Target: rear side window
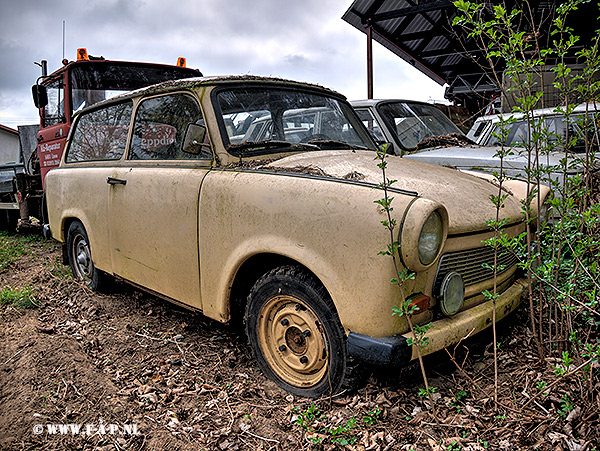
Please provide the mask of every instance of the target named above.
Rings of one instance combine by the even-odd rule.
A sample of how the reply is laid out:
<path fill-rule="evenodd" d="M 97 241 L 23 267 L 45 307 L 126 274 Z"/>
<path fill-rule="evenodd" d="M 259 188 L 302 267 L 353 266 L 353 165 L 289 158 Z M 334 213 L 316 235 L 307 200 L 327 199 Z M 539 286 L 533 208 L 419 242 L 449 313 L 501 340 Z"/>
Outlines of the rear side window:
<path fill-rule="evenodd" d="M 382 131 L 378 122 L 375 118 L 370 110 L 365 108 L 364 109 L 354 108 L 357 114 L 376 141 L 380 141 L 382 142 L 386 141 Z"/>
<path fill-rule="evenodd" d="M 489 122 L 487 121 L 481 121 L 477 127 L 474 133 L 473 132 L 473 137 L 477 138 L 478 137 L 479 137 Z"/>
<path fill-rule="evenodd" d="M 186 94 L 174 94 L 143 100 L 136 112 L 133 130 L 133 135 L 129 159 L 136 160 L 177 160 L 200 159 L 211 159 L 213 155 L 207 142 L 201 143 L 201 150 L 198 154 L 183 152 L 183 145 L 186 132 L 190 124 L 194 124 L 204 126 L 204 120 L 199 106 L 194 98 Z"/>
<path fill-rule="evenodd" d="M 71 143 L 66 158 L 66 162 L 72 162 L 106 160 L 117 160 L 121 158 L 125 150 L 132 111 L 132 103 L 128 102 L 109 106 L 83 114 L 76 123 L 71 139 Z"/>

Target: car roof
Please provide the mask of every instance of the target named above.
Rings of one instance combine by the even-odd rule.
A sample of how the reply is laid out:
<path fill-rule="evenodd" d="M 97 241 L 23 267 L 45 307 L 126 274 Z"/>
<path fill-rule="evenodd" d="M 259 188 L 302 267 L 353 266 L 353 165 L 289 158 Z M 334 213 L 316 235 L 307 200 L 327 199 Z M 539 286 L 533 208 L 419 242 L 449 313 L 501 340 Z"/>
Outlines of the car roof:
<path fill-rule="evenodd" d="M 518 119 L 524 116 L 524 113 L 514 113 L 508 112 L 506 113 L 502 113 L 490 115 L 482 116 L 476 119 L 476 122 L 487 121 L 491 121 L 496 122 L 500 120 L 500 118 L 507 118 L 512 116 Z M 587 111 L 600 112 L 600 103 L 589 102 L 578 105 L 574 108 L 573 113 L 583 113 Z M 561 113 L 556 110 L 562 107 L 552 107 L 550 108 L 546 108 L 533 110 L 534 117 L 548 116 L 561 115 Z"/>
<path fill-rule="evenodd" d="M 418 104 L 433 105 L 426 102 L 413 100 L 403 99 L 363 99 L 361 100 L 351 100 L 350 102 L 353 107 L 369 107 L 384 103 L 407 103 Z"/>
<path fill-rule="evenodd" d="M 346 100 L 345 96 L 338 92 L 324 87 L 320 85 L 293 80 L 271 77 L 267 77 L 251 75 L 225 75 L 223 76 L 206 76 L 189 78 L 177 80 L 170 80 L 146 87 L 124 93 L 97 103 L 78 112 L 79 114 L 90 109 L 100 108 L 108 104 L 119 102 L 127 99 L 154 93 L 159 91 L 159 93 L 172 91 L 184 88 L 194 88 L 202 86 L 235 84 L 240 83 L 245 83 L 254 84 L 258 86 L 267 84 L 280 85 L 286 85 L 293 88 L 309 89 L 319 91 L 324 94 L 336 97 L 342 100 Z"/>

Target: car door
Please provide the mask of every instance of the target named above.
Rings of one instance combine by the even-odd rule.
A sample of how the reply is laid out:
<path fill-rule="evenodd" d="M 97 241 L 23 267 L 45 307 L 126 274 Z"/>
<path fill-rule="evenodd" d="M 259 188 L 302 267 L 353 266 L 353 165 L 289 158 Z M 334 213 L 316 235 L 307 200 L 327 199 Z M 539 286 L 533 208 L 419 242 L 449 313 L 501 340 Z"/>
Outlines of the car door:
<path fill-rule="evenodd" d="M 108 199 L 109 189 L 106 182 L 125 153 L 133 108 L 131 99 L 91 109 L 79 115 L 71 132 L 69 146 L 64 159 L 64 164 L 48 173 L 47 177 L 52 183 L 46 187 L 47 211 L 56 214 L 51 222 L 75 219 L 82 223 L 88 235 L 92 253 L 93 262 L 96 268 L 110 273 L 112 270 L 110 252 L 110 244 L 108 228 Z M 64 226 L 59 222 L 53 224 L 54 230 L 60 230 Z"/>
<path fill-rule="evenodd" d="M 114 273 L 134 283 L 187 305 L 201 309 L 198 252 L 198 200 L 201 183 L 210 167 L 212 156 L 209 144 L 205 141 L 194 154 L 184 151 L 185 134 L 192 124 L 203 129 L 204 124 L 200 108 L 195 98 L 185 93 L 177 93 L 143 100 L 136 110 L 129 152 L 123 165 L 117 168 L 107 182 L 110 186 L 108 203 L 112 266 Z"/>

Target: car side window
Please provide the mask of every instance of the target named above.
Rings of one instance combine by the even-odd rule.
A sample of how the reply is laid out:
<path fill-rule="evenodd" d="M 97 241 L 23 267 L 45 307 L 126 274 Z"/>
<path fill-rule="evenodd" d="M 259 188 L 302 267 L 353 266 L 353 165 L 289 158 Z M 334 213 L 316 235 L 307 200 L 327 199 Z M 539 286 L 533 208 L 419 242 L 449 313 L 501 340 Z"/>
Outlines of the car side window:
<path fill-rule="evenodd" d="M 357 114 L 363 123 L 369 131 L 376 141 L 385 141 L 385 138 L 378 122 L 373 115 L 369 109 L 364 109 L 354 108 Z"/>
<path fill-rule="evenodd" d="M 134 160 L 178 160 L 201 159 L 213 159 L 206 133 L 204 142 L 200 144 L 199 151 L 192 153 L 184 151 L 184 141 L 186 132 L 190 124 L 205 126 L 204 120 L 199 106 L 194 98 L 186 94 L 173 94 L 144 100 L 139 106 L 135 115 L 132 140 L 129 159 Z"/>
<path fill-rule="evenodd" d="M 77 122 L 71 138 L 71 142 L 66 159 L 67 163 L 83 161 L 110 160 L 119 160 L 125 151 L 132 112 L 132 102 L 125 103 L 115 104 L 83 114 Z"/>

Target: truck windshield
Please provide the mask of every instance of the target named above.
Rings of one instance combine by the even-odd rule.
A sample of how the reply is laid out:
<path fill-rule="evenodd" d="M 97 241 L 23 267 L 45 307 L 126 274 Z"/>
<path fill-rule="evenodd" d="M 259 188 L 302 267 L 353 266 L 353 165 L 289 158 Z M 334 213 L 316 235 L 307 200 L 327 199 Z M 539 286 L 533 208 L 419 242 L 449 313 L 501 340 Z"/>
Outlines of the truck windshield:
<path fill-rule="evenodd" d="M 84 108 L 127 91 L 133 90 L 169 80 L 201 76 L 198 71 L 184 67 L 126 63 L 104 61 L 92 61 L 72 68 L 70 73 L 71 99 L 72 114 Z"/>
<path fill-rule="evenodd" d="M 375 149 L 374 143 L 348 104 L 335 98 L 316 92 L 270 87 L 258 88 L 229 88 L 218 92 L 217 99 L 221 114 L 224 143 L 231 154 L 238 156 L 262 155 L 286 151 L 332 149 L 362 148 Z"/>

